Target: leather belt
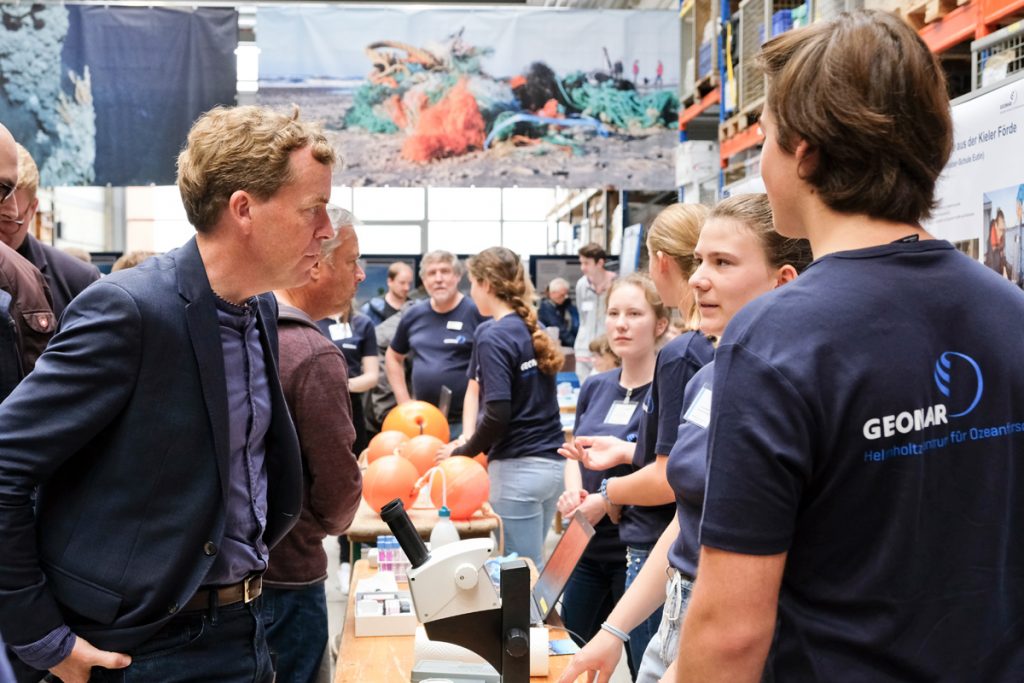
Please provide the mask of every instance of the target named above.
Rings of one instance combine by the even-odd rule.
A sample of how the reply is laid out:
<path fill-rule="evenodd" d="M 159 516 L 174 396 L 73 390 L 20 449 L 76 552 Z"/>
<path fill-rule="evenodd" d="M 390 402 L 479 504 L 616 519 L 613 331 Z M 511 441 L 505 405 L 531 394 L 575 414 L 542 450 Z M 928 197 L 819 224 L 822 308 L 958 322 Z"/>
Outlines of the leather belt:
<path fill-rule="evenodd" d="M 262 592 L 262 574 L 253 574 L 240 582 L 226 586 L 205 588 L 200 588 L 192 598 L 185 605 L 181 611 L 196 611 L 208 609 L 216 596 L 216 603 L 219 607 L 241 602 L 248 603 L 259 597 Z"/>

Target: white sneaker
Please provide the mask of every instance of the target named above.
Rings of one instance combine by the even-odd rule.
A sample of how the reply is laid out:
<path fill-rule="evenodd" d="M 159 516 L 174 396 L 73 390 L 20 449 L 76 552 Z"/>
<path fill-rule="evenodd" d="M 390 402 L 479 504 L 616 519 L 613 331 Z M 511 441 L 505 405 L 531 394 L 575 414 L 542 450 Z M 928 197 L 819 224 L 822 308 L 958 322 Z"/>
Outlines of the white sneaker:
<path fill-rule="evenodd" d="M 342 596 L 343 595 L 348 595 L 351 581 L 351 564 L 347 562 L 341 564 L 338 570 L 338 577 Z"/>

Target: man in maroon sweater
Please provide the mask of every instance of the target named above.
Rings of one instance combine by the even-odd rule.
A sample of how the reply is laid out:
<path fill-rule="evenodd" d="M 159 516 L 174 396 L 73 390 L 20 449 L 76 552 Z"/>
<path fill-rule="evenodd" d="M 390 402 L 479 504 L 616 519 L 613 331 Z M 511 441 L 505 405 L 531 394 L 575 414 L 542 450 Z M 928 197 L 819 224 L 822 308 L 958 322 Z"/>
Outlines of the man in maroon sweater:
<path fill-rule="evenodd" d="M 355 515 L 361 492 L 361 477 L 352 448 L 355 438 L 348 391 L 337 389 L 347 387 L 346 361 L 335 345 L 322 334 L 314 321 L 339 313 L 351 300 L 365 275 L 359 264 L 359 244 L 353 226 L 355 219 L 348 211 L 331 208 L 331 218 L 336 234 L 322 245 L 320 260 L 311 272 L 311 281 L 299 288 L 275 291 L 279 304 L 280 379 L 299 438 L 304 463 L 305 487 L 301 519 L 287 536 L 272 550 L 264 579 L 263 618 L 271 651 L 276 654 L 276 680 L 303 683 L 315 680 L 328 637 L 327 607 L 324 583 L 327 577 L 327 557 L 322 545 L 324 537 L 344 533 Z"/>

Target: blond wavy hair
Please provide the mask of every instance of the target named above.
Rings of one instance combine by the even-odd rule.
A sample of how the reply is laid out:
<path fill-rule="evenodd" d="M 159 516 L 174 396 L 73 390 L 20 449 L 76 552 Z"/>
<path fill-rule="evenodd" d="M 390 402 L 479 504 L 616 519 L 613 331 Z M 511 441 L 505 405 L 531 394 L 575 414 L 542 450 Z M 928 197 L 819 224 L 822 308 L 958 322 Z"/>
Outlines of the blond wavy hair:
<path fill-rule="evenodd" d="M 36 198 L 40 180 L 38 168 L 33 158 L 26 148 L 19 143 L 16 143 L 18 172 L 17 189 L 22 189 L 27 190 L 30 198 L 30 202 Z"/>
<path fill-rule="evenodd" d="M 294 151 L 309 147 L 315 160 L 325 165 L 333 165 L 336 160 L 335 152 L 318 128 L 300 120 L 297 106 L 290 116 L 255 106 L 217 107 L 203 114 L 191 128 L 185 149 L 178 156 L 178 175 L 177 182 L 188 219 L 198 232 L 207 232 L 214 227 L 234 191 L 245 190 L 261 200 L 268 199 L 291 180 L 290 154 Z"/>

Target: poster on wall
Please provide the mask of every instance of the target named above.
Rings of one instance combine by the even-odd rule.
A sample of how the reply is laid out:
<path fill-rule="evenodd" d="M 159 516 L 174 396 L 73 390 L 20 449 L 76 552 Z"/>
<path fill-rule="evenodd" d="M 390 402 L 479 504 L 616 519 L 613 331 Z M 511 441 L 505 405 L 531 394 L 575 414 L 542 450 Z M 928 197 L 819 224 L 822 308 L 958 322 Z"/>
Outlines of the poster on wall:
<path fill-rule="evenodd" d="M 234 105 L 236 86 L 237 11 L 218 8 L 176 9 L 23 3 L 0 5 L 0 119 L 30 152 L 40 168 L 41 182 L 44 186 L 174 184 L 175 162 L 191 124 L 199 114 L 219 104 Z"/>
<path fill-rule="evenodd" d="M 616 187 L 624 189 L 672 189 L 674 184 L 674 150 L 677 143 L 679 30 L 674 12 L 451 7 L 425 8 L 326 6 L 258 7 L 258 30 L 260 57 L 259 103 L 284 110 L 298 103 L 305 118 L 320 121 L 342 158 L 335 171 L 335 184 L 357 186 L 427 186 Z"/>
<path fill-rule="evenodd" d="M 936 193 L 939 203 L 925 227 L 936 236 L 950 241 L 1023 289 L 1024 240 L 1021 233 L 1024 220 L 1024 119 L 1024 79 L 1017 77 L 954 101 L 952 107 L 954 127 L 954 150 L 937 186 Z"/>

